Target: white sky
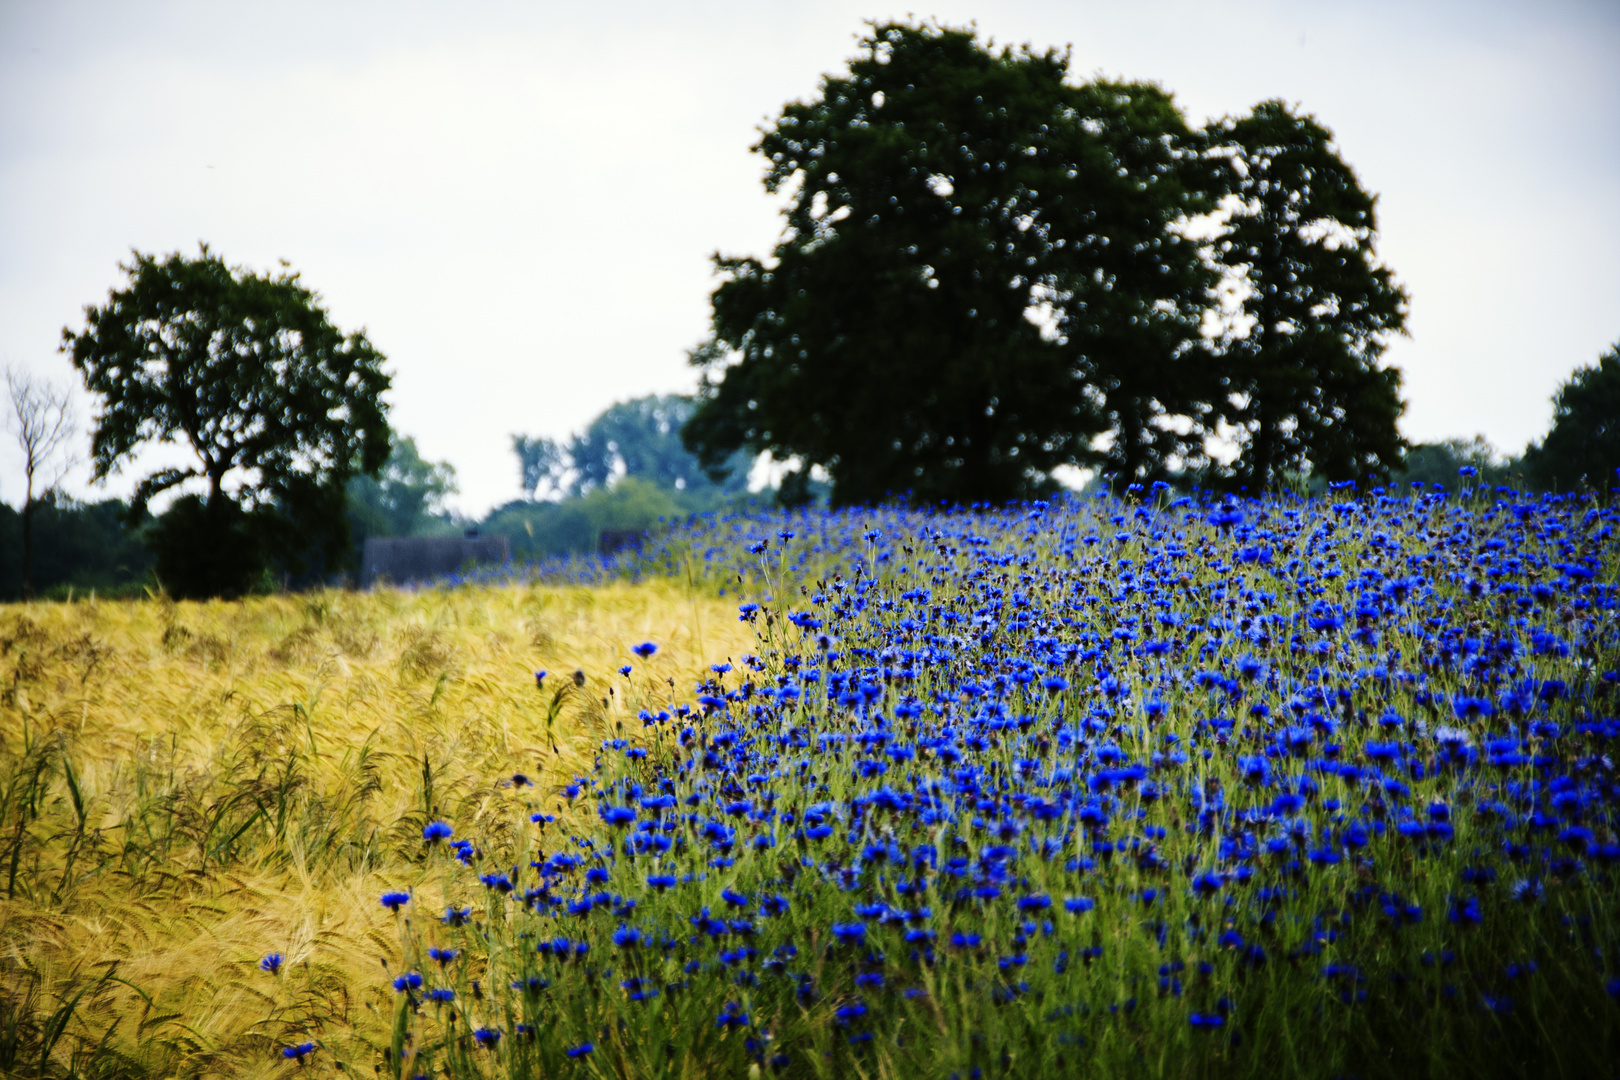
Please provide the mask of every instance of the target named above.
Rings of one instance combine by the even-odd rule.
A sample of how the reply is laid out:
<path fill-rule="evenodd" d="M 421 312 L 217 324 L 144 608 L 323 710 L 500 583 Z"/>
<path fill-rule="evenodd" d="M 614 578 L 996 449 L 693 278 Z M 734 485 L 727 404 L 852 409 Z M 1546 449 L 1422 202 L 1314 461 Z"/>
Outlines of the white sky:
<path fill-rule="evenodd" d="M 0 3 L 0 359 L 66 384 L 75 374 L 57 348 L 64 325 L 81 326 L 83 305 L 103 302 L 130 250 L 193 253 L 202 239 L 231 262 L 266 270 L 285 257 L 322 296 L 340 328 L 363 327 L 392 363 L 394 427 L 459 470 L 461 510 L 475 514 L 518 495 L 511 432 L 565 436 L 616 400 L 695 385 L 683 353 L 706 329 L 710 252 L 765 254 L 780 232 L 775 205 L 760 186 L 761 162 L 748 152 L 757 126 L 849 59 L 864 19 L 915 11 L 1007 41 L 1074 47 L 1074 72 L 1155 81 L 1174 93 L 1195 123 L 1278 97 L 1300 104 L 1336 132 L 1343 155 L 1381 198 L 1381 253 L 1413 294 L 1410 334 L 1387 354 L 1406 373 L 1404 433 L 1416 441 L 1478 432 L 1514 452 L 1546 429 L 1555 386 L 1620 336 L 1620 3 L 1112 2 L 1038 0 L 884 8 L 878 2 L 527 4 L 292 3 Z M 0 500 L 19 501 L 21 472 L 11 445 L 0 448 Z M 135 479 L 126 472 L 102 490 L 124 495 Z"/>

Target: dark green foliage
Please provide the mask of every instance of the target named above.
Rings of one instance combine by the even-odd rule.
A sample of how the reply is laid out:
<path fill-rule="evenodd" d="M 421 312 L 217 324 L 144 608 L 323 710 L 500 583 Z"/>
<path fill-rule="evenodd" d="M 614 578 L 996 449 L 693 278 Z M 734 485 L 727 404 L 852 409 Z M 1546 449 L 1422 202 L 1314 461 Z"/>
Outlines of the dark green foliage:
<path fill-rule="evenodd" d="M 168 592 L 177 597 L 239 596 L 247 592 L 266 592 L 275 584 L 270 572 L 267 538 L 280 530 L 268 510 L 246 510 L 225 496 L 211 501 L 190 493 L 175 500 L 168 510 L 147 527 L 146 538 L 153 555 L 155 575 Z"/>
<path fill-rule="evenodd" d="M 389 434 L 381 396 L 391 384 L 380 355 L 361 332 L 343 334 L 294 272 L 272 277 L 229 267 L 204 246 L 195 260 L 175 254 L 159 258 L 135 252 L 125 288 L 114 289 L 104 307 L 87 307 L 84 331 L 64 330 L 64 345 L 90 391 L 102 397 L 91 442 L 96 478 L 105 478 L 145 443 L 184 443 L 197 457 L 193 466 L 162 468 L 139 481 L 131 510 L 139 517 L 154 496 L 192 481 L 202 481 L 208 493 L 151 535 L 160 573 L 181 574 L 163 584 L 182 596 L 206 582 L 208 594 L 231 595 L 253 588 L 273 564 L 296 569 L 313 556 L 330 566 L 343 558 L 348 540 L 343 486 L 354 474 L 377 472 L 388 456 Z M 250 527 L 253 539 L 239 554 L 204 554 L 203 545 L 237 536 Z M 208 569 L 181 570 L 187 560 L 201 560 Z"/>
<path fill-rule="evenodd" d="M 793 192 L 784 235 L 769 259 L 716 258 L 724 279 L 713 295 L 714 340 L 693 354 L 705 373 L 700 406 L 684 433 L 707 466 L 742 448 L 823 466 L 832 477 L 834 503 L 874 502 L 909 494 L 918 501 L 1004 500 L 1034 490 L 1053 466 L 1076 460 L 1103 422 L 1071 371 L 1071 352 L 1027 317 L 1053 289 L 1060 239 L 1046 211 L 1073 169 L 1079 122 L 1067 121 L 1066 57 L 1050 52 L 988 51 L 967 31 L 883 23 L 864 39 L 847 75 L 826 78 L 816 99 L 790 104 L 755 148 L 768 160 L 767 190 Z"/>
<path fill-rule="evenodd" d="M 1204 444 L 1218 390 L 1217 373 L 1199 328 L 1218 274 L 1179 226 L 1188 218 L 1210 210 L 1219 173 L 1169 95 L 1156 86 L 1095 81 L 1069 92 L 1070 123 L 1062 128 L 1076 175 L 1050 193 L 1045 212 L 1064 246 L 1050 254 L 1060 341 L 1070 352 L 1072 376 L 1084 382 L 1110 438 L 1094 442 L 1077 460 L 1100 469 L 1117 491 L 1205 464 Z"/>
<path fill-rule="evenodd" d="M 1315 121 L 1270 102 L 1208 136 L 1191 131 L 1169 94 L 1154 86 L 1098 80 L 1071 86 L 1065 54 L 984 47 L 971 32 L 930 25 L 877 24 L 844 75 L 826 78 L 814 100 L 790 104 L 754 148 L 768 159 L 767 190 L 791 193 L 784 235 L 769 259 L 718 258 L 712 336 L 692 356 L 706 375 L 685 439 L 707 464 L 741 448 L 827 469 L 836 505 L 908 496 L 920 502 L 998 501 L 1041 492 L 1058 465 L 1095 466 L 1115 488 L 1193 474 L 1258 490 L 1309 468 L 1331 479 L 1381 474 L 1400 460 L 1398 375 L 1377 363 L 1387 337 L 1401 329 L 1406 297 L 1373 258 L 1374 206 Z M 1235 322 L 1254 331 L 1207 338 L 1204 326 L 1222 274 L 1245 279 L 1252 292 Z M 1243 456 L 1230 477 L 1205 452 L 1224 422 L 1242 430 Z M 1232 219 L 1219 255 L 1195 228 L 1219 207 Z"/>
<path fill-rule="evenodd" d="M 351 532 L 357 543 L 368 537 L 405 537 L 456 533 L 458 528 L 444 513 L 444 499 L 457 491 L 454 467 L 446 462 L 429 462 L 422 459 L 413 438 L 394 435 L 389 458 L 377 476 L 363 474 L 352 477 L 347 484 L 348 513 Z"/>
<path fill-rule="evenodd" d="M 138 592 L 146 581 L 153 562 L 138 533 L 125 527 L 129 507 L 119 499 L 83 504 L 52 492 L 39 500 L 34 520 L 36 553 L 35 582 L 37 592 L 50 597 L 96 592 L 100 594 Z M 0 503 L 0 600 L 16 600 L 22 597 L 21 523 L 18 511 Z"/>
<path fill-rule="evenodd" d="M 1378 363 L 1389 337 L 1403 330 L 1408 298 L 1387 269 L 1374 260 L 1375 202 L 1334 149 L 1330 131 L 1274 100 L 1259 105 L 1249 117 L 1227 121 L 1216 135 L 1230 161 L 1230 189 L 1241 201 L 1218 248 L 1221 264 L 1245 279 L 1249 290 L 1240 315 L 1251 326 L 1227 340 L 1222 361 L 1224 419 L 1243 430 L 1242 453 L 1228 482 L 1256 493 L 1269 489 L 1288 471 L 1306 471 L 1331 481 L 1383 477 L 1401 461 L 1399 372 Z"/>
<path fill-rule="evenodd" d="M 1438 487 L 1448 491 L 1485 484 L 1491 486 L 1519 486 L 1518 475 L 1522 473 L 1523 462 L 1515 459 L 1501 461 L 1492 445 L 1480 434 L 1470 439 L 1453 438 L 1434 443 L 1421 443 L 1410 446 L 1406 451 L 1400 468 L 1395 471 L 1392 478 L 1402 482 L 1423 484 L 1427 488 Z M 1463 469 L 1472 469 L 1473 473 L 1463 474 Z"/>
<path fill-rule="evenodd" d="M 1555 394 L 1553 423 L 1546 438 L 1526 451 L 1525 464 L 1534 482 L 1542 488 L 1570 491 L 1586 486 L 1604 489 L 1620 486 L 1620 405 L 1620 342 L 1601 355 L 1596 365 L 1578 368 Z"/>

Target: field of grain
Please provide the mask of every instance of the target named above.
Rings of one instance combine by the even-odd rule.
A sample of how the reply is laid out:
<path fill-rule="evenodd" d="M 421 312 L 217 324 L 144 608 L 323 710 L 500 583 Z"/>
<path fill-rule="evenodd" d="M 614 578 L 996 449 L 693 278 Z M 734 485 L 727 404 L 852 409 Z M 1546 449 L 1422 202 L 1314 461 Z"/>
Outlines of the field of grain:
<path fill-rule="evenodd" d="M 939 512 L 899 509 L 703 517 L 612 558 L 502 569 L 420 593 L 320 594 L 198 606 L 164 602 L 41 604 L 0 610 L 0 1073 L 29 1077 L 364 1075 L 458 1080 L 787 1078 L 1466 1077 L 1604 1076 L 1620 1053 L 1620 511 L 1594 497 L 1371 487 L 1307 501 L 1169 493 Z"/>
<path fill-rule="evenodd" d="M 436 592 L 325 593 L 214 604 L 85 601 L 0 607 L 0 1075 L 272 1075 L 289 1067 L 277 1051 L 285 1043 L 317 1038 L 328 1051 L 319 1067 L 372 1071 L 393 1019 L 385 969 L 398 970 L 400 943 L 393 916 L 376 901 L 381 891 L 413 888 L 422 874 L 421 826 L 434 816 L 504 828 L 510 801 L 540 802 L 591 765 L 594 749 L 646 703 L 663 702 L 711 659 L 740 651 L 753 639 L 724 602 L 664 582 L 584 588 L 511 585 Z M 627 650 L 648 639 L 661 650 L 646 664 Z M 274 977 L 259 966 L 270 951 L 286 958 Z M 616 670 L 631 660 L 638 670 L 628 679 Z"/>

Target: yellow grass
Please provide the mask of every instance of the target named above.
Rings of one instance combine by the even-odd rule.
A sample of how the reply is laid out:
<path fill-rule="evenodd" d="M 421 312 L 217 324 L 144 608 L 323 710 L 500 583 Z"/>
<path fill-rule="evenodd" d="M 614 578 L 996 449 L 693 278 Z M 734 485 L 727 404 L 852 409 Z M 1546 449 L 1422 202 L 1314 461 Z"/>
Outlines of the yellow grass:
<path fill-rule="evenodd" d="M 129 1075 L 289 1075 L 278 1048 L 307 1039 L 322 1045 L 312 1068 L 373 1074 L 392 1014 L 387 970 L 399 971 L 395 918 L 377 903 L 380 892 L 418 884 L 428 786 L 436 812 L 465 835 L 510 829 L 530 807 L 559 808 L 558 788 L 585 771 L 600 740 L 641 728 L 637 709 L 669 704 L 709 662 L 744 653 L 754 642 L 728 603 L 664 582 L 596 588 L 507 587 L 421 593 L 321 594 L 202 604 L 144 601 L 0 606 L 0 1053 L 33 1055 L 8 1068 L 32 1076 L 53 1015 L 69 1017 L 44 1072 L 113 1064 Z M 577 668 L 586 674 L 585 689 L 566 694 L 550 731 L 547 708 Z M 279 978 L 259 970 L 259 958 L 275 950 L 287 958 Z M 646 664 L 628 652 L 643 639 L 661 647 Z M 536 668 L 549 669 L 544 692 L 535 687 Z M 511 785 L 521 771 L 537 786 Z"/>

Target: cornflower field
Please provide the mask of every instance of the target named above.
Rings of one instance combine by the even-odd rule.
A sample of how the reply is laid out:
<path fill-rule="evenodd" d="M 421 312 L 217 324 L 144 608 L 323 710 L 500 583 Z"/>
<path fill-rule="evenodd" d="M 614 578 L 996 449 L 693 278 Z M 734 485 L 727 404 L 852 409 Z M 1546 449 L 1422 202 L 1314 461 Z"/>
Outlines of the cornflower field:
<path fill-rule="evenodd" d="M 418 593 L 322 594 L 210 605 L 85 602 L 5 611 L 0 792 L 0 1070 L 23 1076 L 334 1075 L 482 1077 L 1613 1076 L 1620 1061 L 1620 932 L 1617 928 L 1617 511 L 1589 499 L 1371 488 L 1313 501 L 1173 499 L 1165 492 L 946 513 L 881 510 L 700 518 L 620 557 L 496 570 Z"/>

